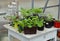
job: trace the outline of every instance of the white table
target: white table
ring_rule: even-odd
[[[44,31],[37,31],[37,34],[29,35],[25,35],[24,33],[20,33],[17,31],[11,26],[8,25],[10,24],[7,24],[3,26],[8,29],[8,36],[9,40],[7,41],[12,41],[12,37],[10,36],[12,36],[20,40],[21,41],[46,41],[50,39],[55,39],[52,41],[56,41],[57,39],[57,29],[53,27],[49,29],[47,28],[46,27]]]

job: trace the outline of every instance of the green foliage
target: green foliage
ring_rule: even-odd
[[[41,8],[37,8],[29,9],[24,9],[22,7],[20,11],[23,16],[24,17],[31,16],[29,15],[35,14],[42,13],[42,9]]]
[[[24,17],[29,16],[31,14],[30,9],[25,9],[21,8],[21,11],[20,11],[23,16]]]
[[[46,17],[46,21],[52,21],[53,19],[51,14],[48,14],[47,19]]]
[[[24,28],[24,24],[22,20],[21,22],[19,19],[18,23],[20,26]]]
[[[39,27],[41,27],[45,24],[43,24],[44,20],[42,19],[39,21],[37,21],[37,26]]]
[[[27,27],[32,28],[32,26],[36,26],[37,24],[38,16],[32,16],[27,19],[22,20],[24,23],[24,27]]]
[[[23,20],[24,24],[24,27],[28,27],[31,28],[32,26],[32,24],[31,19],[25,19]]]
[[[33,14],[35,14],[42,13],[42,11],[43,13],[42,8],[34,8],[31,10]]]

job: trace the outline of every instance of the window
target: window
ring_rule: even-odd
[[[56,19],[58,19],[58,7],[51,7],[53,8],[48,8],[45,10],[45,14],[50,14]]]
[[[19,4],[20,6],[18,7],[27,8],[31,8],[32,6],[31,7],[32,0],[19,0]]]

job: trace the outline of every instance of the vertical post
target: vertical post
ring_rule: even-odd
[[[32,0],[32,8],[34,8],[34,0]]]
[[[47,0],[43,9],[43,13],[44,13],[47,6],[49,0]]]
[[[9,31],[8,29],[8,41],[12,41],[11,38]]]
[[[10,33],[11,33],[9,29],[8,31],[8,41],[13,41],[13,37],[11,37]]]
[[[60,11],[60,0],[59,1],[58,12],[58,19],[59,21]]]
[[[56,32],[54,41],[57,41],[57,29]]]

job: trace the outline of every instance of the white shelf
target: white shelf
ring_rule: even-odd
[[[55,28],[58,30],[60,30],[60,28]]]
[[[39,35],[45,34],[52,31],[56,30],[57,29],[53,27],[49,29],[48,28],[44,28],[44,31],[37,31],[37,34],[30,35],[26,35],[23,33],[19,33],[18,31],[8,24],[7,24],[5,25],[4,26],[4,27],[13,31],[27,38],[31,38],[35,37]]]

